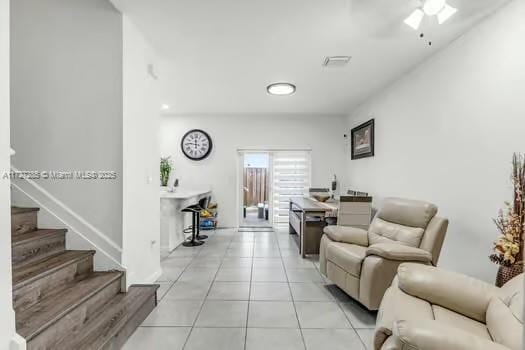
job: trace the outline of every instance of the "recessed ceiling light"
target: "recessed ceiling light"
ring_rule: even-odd
[[[293,94],[296,90],[296,86],[290,83],[273,83],[275,84],[271,84],[267,87],[267,91],[269,94],[276,95],[289,95]]]
[[[163,111],[167,111],[170,110],[171,107],[169,107],[171,106],[167,104],[163,104],[162,103],[161,108]]]

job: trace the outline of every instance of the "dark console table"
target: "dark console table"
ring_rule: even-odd
[[[308,254],[319,254],[320,241],[323,234],[323,229],[326,225],[325,220],[326,212],[330,210],[327,207],[316,201],[308,198],[297,198],[290,200],[289,215],[289,232],[295,239],[300,251],[301,256],[304,257]]]

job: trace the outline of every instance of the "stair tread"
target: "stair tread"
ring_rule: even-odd
[[[90,275],[83,279],[71,284],[69,287],[54,295],[45,298],[36,304],[25,310],[16,313],[16,320],[17,332],[27,340],[32,339],[57,321],[103,289],[105,287],[123,276],[123,272],[118,271],[110,272],[97,272]]]
[[[37,230],[21,234],[13,235],[12,238],[12,247],[28,243],[32,241],[68,232],[67,229],[37,229]]]
[[[94,250],[81,251],[73,250],[68,250],[55,254],[22,266],[13,268],[13,289],[16,289],[57,270],[63,267],[71,264],[88,256],[96,254]]]
[[[36,208],[30,207],[32,208],[16,207],[11,207],[11,214],[13,215],[30,212],[37,211],[41,210],[39,208],[34,207]]]
[[[100,349],[119,332],[152,295],[158,289],[159,285],[141,285],[139,286],[131,286],[127,293],[121,293],[117,295],[104,306],[101,311],[90,320],[79,330],[71,334],[58,344],[57,348],[64,349],[75,349],[79,350],[86,349]]]

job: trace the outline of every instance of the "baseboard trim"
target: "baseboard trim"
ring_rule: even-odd
[[[160,268],[147,278],[147,283],[152,284],[154,283],[161,277],[162,273],[162,268]]]
[[[135,274],[129,274],[126,276],[125,287],[124,291],[128,290],[130,286],[137,284],[153,284],[161,277],[162,273],[162,268],[160,268],[154,272],[150,275],[144,279],[141,279],[137,280],[134,278]]]
[[[118,269],[126,270],[125,266],[121,265],[122,248],[113,241],[105,234],[92,225],[85,219],[47,191],[34,181],[29,179],[11,181],[12,188],[16,190],[23,196],[67,227],[70,232],[75,234],[94,247],[101,254],[102,254],[112,261]],[[17,171],[16,167],[12,166],[12,171]]]
[[[25,350],[27,349],[27,345],[25,339],[19,335],[20,334],[15,333],[11,341],[10,348],[10,350]]]

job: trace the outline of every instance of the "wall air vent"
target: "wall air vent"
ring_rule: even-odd
[[[342,67],[347,65],[351,58],[351,56],[329,56],[327,57],[326,57],[323,63],[323,66],[328,67]]]

